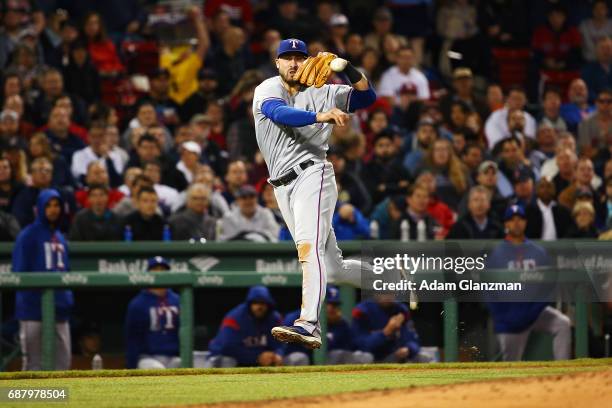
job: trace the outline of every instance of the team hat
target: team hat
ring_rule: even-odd
[[[509,220],[513,217],[518,215],[519,216],[523,218],[526,218],[525,212],[522,206],[518,205],[512,205],[506,209],[504,216],[504,221],[508,221]]]
[[[171,268],[169,263],[164,257],[160,256],[151,257],[148,261],[147,271],[149,271],[153,268],[157,266],[163,266],[167,269],[169,270]]]
[[[326,295],[326,302],[330,304],[341,304],[340,293],[339,288],[335,286],[327,286]]]
[[[277,54],[277,58],[281,56],[282,54],[290,52],[296,52],[304,54],[306,56],[308,56],[307,46],[303,41],[296,39],[285,39],[280,42],[278,47]]]

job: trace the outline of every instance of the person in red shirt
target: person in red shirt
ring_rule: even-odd
[[[567,22],[567,18],[566,11],[560,7],[552,7],[548,14],[548,23],[537,28],[534,32],[532,39],[532,48],[534,51],[534,59],[540,70],[559,71],[570,71],[578,69],[581,61],[581,36],[576,27],[570,26]]]
[[[82,33],[88,44],[88,49],[92,63],[99,71],[101,75],[110,76],[114,76],[119,73],[123,72],[125,68],[118,55],[114,44],[107,36],[105,28],[98,13],[92,12],[85,17],[82,29]]]
[[[88,164],[86,177],[85,181],[87,186],[92,185],[102,185],[108,187],[108,208],[111,209],[125,196],[117,189],[113,189],[109,187],[109,178],[108,173],[103,163],[99,161],[94,161]],[[86,187],[75,192],[75,198],[80,208],[90,208],[89,199],[88,188]]]
[[[427,212],[439,225],[440,229],[436,230],[434,227],[434,232],[437,239],[443,239],[448,233],[456,220],[456,214],[450,207],[439,199],[436,194],[436,179],[433,173],[424,170],[415,180],[415,184],[423,185],[430,193],[428,206],[427,207]]]

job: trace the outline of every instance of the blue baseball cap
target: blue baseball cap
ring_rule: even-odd
[[[164,257],[160,256],[156,256],[148,259],[147,271],[149,271],[153,268],[159,266],[164,266],[167,270],[171,269],[170,264]]]
[[[326,295],[326,302],[332,304],[339,304],[341,303],[340,294],[339,288],[335,286],[327,286]]]
[[[508,221],[509,220],[513,217],[518,215],[519,216],[523,218],[526,218],[525,212],[523,207],[519,205],[512,205],[506,209],[504,216],[504,221]]]
[[[288,39],[282,40],[279,44],[277,51],[277,58],[281,56],[282,54],[290,52],[296,52],[301,53],[308,57],[308,53],[306,43],[300,39]]]

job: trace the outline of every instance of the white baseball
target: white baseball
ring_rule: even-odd
[[[345,59],[341,58],[334,58],[330,63],[330,68],[335,72],[340,72],[344,70],[348,62]]]

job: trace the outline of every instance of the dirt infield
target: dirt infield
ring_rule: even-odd
[[[276,408],[313,408],[323,407],[346,408],[457,408],[461,407],[480,408],[509,408],[540,407],[571,408],[586,407],[595,408],[607,406],[612,400],[612,370],[599,371],[574,374],[468,383],[439,386],[418,387],[403,389],[349,393],[327,396],[250,402],[246,403],[228,403],[199,406],[209,408],[253,408],[257,407]]]

